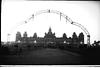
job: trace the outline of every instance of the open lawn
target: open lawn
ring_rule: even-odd
[[[49,65],[61,64],[68,65],[84,65],[88,64],[89,65],[93,64],[93,65],[95,64],[97,64],[95,65],[100,64],[100,58],[99,51],[100,53],[100,48],[84,48],[86,49],[82,48],[64,47],[57,48],[53,47],[55,48],[49,47],[44,48],[42,47],[21,47],[25,50],[18,51],[21,50],[17,47],[12,47],[9,49],[5,48],[2,50],[0,52],[4,52],[1,54],[0,55],[0,64],[3,65],[22,65],[26,64],[37,65],[37,64],[42,65],[42,64]],[[8,51],[10,50],[15,50],[13,51]]]
[[[19,55],[5,55],[2,60],[1,64],[83,64],[84,62],[84,57],[76,53],[71,52],[64,50],[56,49],[44,48],[46,49],[41,49],[30,51],[24,52]]]

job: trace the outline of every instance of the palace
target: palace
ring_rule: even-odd
[[[47,34],[46,32],[44,37],[39,37],[38,38],[37,33],[34,33],[33,37],[27,37],[27,33],[26,31],[23,35],[23,37],[22,37],[20,32],[17,32],[16,37],[16,42],[19,43],[45,43],[43,44],[56,43],[54,44],[59,43],[73,44],[84,44],[84,34],[81,32],[78,37],[75,32],[73,33],[72,37],[67,38],[66,33],[64,33],[62,37],[59,37],[59,38],[55,36],[55,33],[52,33],[52,31],[50,27],[48,32]]]

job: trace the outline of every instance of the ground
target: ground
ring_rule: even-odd
[[[71,52],[66,50],[54,49],[49,48],[45,48],[43,49],[33,50],[21,53],[20,55],[9,55],[3,56],[3,58],[1,64],[84,64],[85,63],[84,59],[86,59],[81,55],[77,53]]]

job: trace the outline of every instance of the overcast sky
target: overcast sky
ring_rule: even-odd
[[[56,10],[61,12],[65,14],[74,21],[81,24],[82,25],[88,30],[91,36],[91,42],[92,44],[94,40],[100,40],[100,30],[99,32],[100,26],[100,22],[99,24],[100,18],[100,2],[88,1],[56,1],[5,1],[3,2],[2,3],[1,21],[1,40],[3,41],[7,41],[7,34],[9,33],[11,34],[10,39],[10,40],[14,41],[15,40],[15,36],[17,31],[20,31],[22,34],[23,36],[24,31],[27,31],[29,38],[31,35],[32,37],[35,31],[39,37],[43,37],[45,32],[48,32],[49,27],[53,28],[52,29],[52,32],[55,32],[57,37],[61,37],[63,33],[66,33],[68,37],[71,37],[73,32],[76,32],[77,34],[77,35],[81,32],[83,32],[85,36],[85,43],[86,41],[86,34],[78,27],[69,23],[68,24],[64,18],[62,18],[60,22],[60,16],[56,14],[51,13],[47,13],[41,14],[37,16],[30,20],[27,24],[23,24],[25,20],[26,20],[32,16],[32,14],[36,13],[37,11],[49,9]]]

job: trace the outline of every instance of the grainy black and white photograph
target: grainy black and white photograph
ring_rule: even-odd
[[[100,29],[100,2],[98,1],[52,1],[41,1],[23,0],[19,1],[15,0],[16,1],[10,0],[2,0],[1,5],[1,36],[0,55],[0,65],[47,65],[100,65]]]

